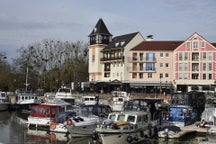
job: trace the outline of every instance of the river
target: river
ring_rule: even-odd
[[[49,143],[58,144],[88,144],[88,143],[91,139],[91,137],[87,138],[75,138],[71,139],[67,137],[66,138],[64,134],[49,134],[45,131],[38,131],[28,130],[24,122],[27,117],[27,115],[16,111],[4,111],[0,112],[0,143],[9,144],[19,143],[42,144],[51,144]],[[162,144],[160,143],[167,144],[196,144],[206,138],[206,136],[203,136],[191,135],[178,140],[161,140],[156,138],[152,139],[148,139],[139,144]],[[211,142],[216,143],[216,138],[209,138],[208,136],[209,142],[209,144],[211,139]]]

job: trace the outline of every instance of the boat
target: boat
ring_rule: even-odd
[[[185,105],[178,105],[174,106],[170,106],[169,111],[166,115],[166,120],[165,120],[166,122],[164,123],[167,123],[171,125],[179,126],[182,127],[180,126],[185,126],[190,125],[196,122],[197,113],[196,110],[189,106]]]
[[[122,111],[124,108],[124,104],[125,102],[130,100],[129,94],[127,92],[123,91],[112,91],[112,97],[111,106],[113,111]]]
[[[38,97],[38,96],[33,94],[32,92],[28,91],[20,91],[17,96],[17,100],[16,104],[18,109],[25,110],[30,110],[32,106],[32,105],[36,105],[41,103],[41,101]]]
[[[0,91],[0,111],[3,111],[8,110],[9,106],[9,100],[7,95],[6,92]]]
[[[85,105],[94,105],[98,103],[99,101],[99,97],[97,96],[82,96],[82,103]]]
[[[122,112],[114,112],[109,114],[108,119],[107,119],[100,125],[95,129],[95,132],[92,137],[93,141],[99,139],[97,140],[101,142],[104,144],[124,144],[139,143],[147,138],[151,137],[156,134],[156,127],[154,127],[152,123],[150,114],[149,112],[139,111],[124,111]]]
[[[77,115],[76,114],[74,111],[69,110],[67,111],[62,112],[57,115],[56,116],[53,122],[50,123],[50,132],[59,133],[63,133],[67,134],[69,133],[66,126],[66,123],[65,123],[67,119],[72,117]]]
[[[62,112],[66,109],[63,106],[54,104],[38,104],[40,105],[36,105],[32,106],[32,108],[29,116],[28,117],[28,128],[32,129],[45,130],[49,130],[50,128],[50,123],[54,121],[56,116],[57,115],[61,112]]]
[[[90,113],[85,112],[87,111],[82,111],[81,114],[80,114],[76,116],[71,117],[73,118],[68,118],[66,121],[67,130],[69,131],[71,137],[83,137],[90,136],[94,133],[93,132],[97,125],[100,120],[100,117],[92,114]]]
[[[158,131],[158,137],[161,138],[178,138],[182,136],[180,135],[183,135],[181,128],[177,126],[167,125],[169,126],[165,126],[163,127],[159,130]]]
[[[62,86],[63,87],[59,88],[55,95],[55,98],[63,100],[66,102],[71,104],[72,105],[76,104],[75,103],[75,98],[72,94],[72,90],[73,89],[69,88]]]

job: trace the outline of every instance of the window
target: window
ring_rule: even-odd
[[[160,53],[160,57],[163,57],[163,53]]]
[[[143,68],[143,63],[141,63],[139,64],[140,70],[141,71],[145,70]]]
[[[155,63],[146,63],[146,71],[155,71]]]
[[[160,67],[163,67],[163,63],[160,63]]]
[[[148,73],[148,78],[152,78],[152,73]]]
[[[137,73],[132,73],[132,78],[137,78]]]
[[[165,55],[167,59],[169,57],[169,53],[167,53]]]
[[[212,58],[212,53],[210,52],[208,52],[208,60],[210,60],[211,62]]]
[[[205,60],[206,60],[206,52],[203,52],[202,59]]]
[[[183,58],[182,53],[179,53],[179,61],[183,60]]]
[[[199,78],[199,74],[192,74],[192,79],[198,79]]]
[[[205,42],[203,41],[202,40],[200,46],[201,44],[201,48],[204,48],[205,46]]]
[[[183,74],[181,73],[179,73],[179,79],[183,79]]]
[[[139,73],[139,78],[142,79],[143,79],[143,73]]]
[[[197,38],[194,38],[193,43],[193,47],[194,49],[198,48],[198,42]]]
[[[188,53],[186,51],[184,54],[184,60],[188,60]]]
[[[212,74],[209,74],[209,75],[208,79],[211,80],[212,78]]]
[[[206,71],[206,63],[203,63],[203,67],[202,65],[203,68],[203,71]]]
[[[188,64],[186,63],[184,63],[184,71],[187,71],[188,69]]]
[[[142,62],[143,58],[143,53],[140,53],[140,59]]]
[[[190,48],[190,42],[187,42],[186,44],[186,48]]]
[[[95,55],[92,55],[92,60],[94,63],[95,59]]]
[[[179,71],[183,71],[183,63],[179,63]]]
[[[168,68],[169,67],[169,63],[166,63],[165,66],[166,67]]]
[[[206,74],[203,74],[203,79],[206,79]]]
[[[169,76],[168,72],[167,74],[166,72],[165,77],[168,78]]]
[[[160,78],[163,78],[163,73],[160,73]]]
[[[146,61],[155,61],[155,53],[146,53]]]
[[[210,71],[212,71],[212,63],[209,63],[208,66],[209,66],[208,69]]]
[[[184,79],[188,79],[188,74],[186,72],[184,75]]]

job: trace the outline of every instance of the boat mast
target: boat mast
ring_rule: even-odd
[[[26,80],[24,85],[26,86],[25,91],[27,91],[27,89],[30,84],[28,82],[28,66],[26,69]]]

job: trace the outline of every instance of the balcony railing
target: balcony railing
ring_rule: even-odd
[[[120,57],[112,57],[106,58],[104,57],[100,59],[101,62],[112,61],[124,61],[124,56]]]

